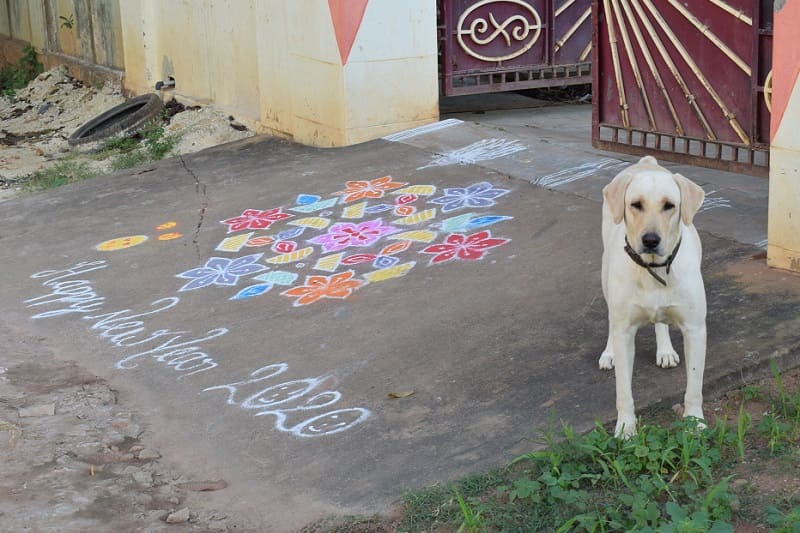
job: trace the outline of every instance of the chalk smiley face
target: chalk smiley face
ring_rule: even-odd
[[[95,248],[99,251],[114,251],[132,247],[140,244],[148,240],[148,237],[144,235],[135,235],[131,236],[128,236],[111,239],[98,244]]]

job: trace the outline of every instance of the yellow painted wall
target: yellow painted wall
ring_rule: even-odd
[[[0,0],[0,36],[33,45],[45,58],[48,64],[55,62],[49,56],[60,56],[63,60],[120,70],[124,70],[122,36],[120,16],[120,0]]]
[[[770,180],[767,261],[771,266],[800,272],[800,138],[797,134],[800,124],[800,50],[796,42],[796,31],[800,23],[800,0],[787,0],[776,4],[773,44],[773,66],[772,129],[773,133],[770,150]]]
[[[256,131],[283,135],[305,144],[329,147],[358,143],[438,120],[436,10],[433,0],[369,0],[348,60],[343,64],[328,0],[0,0],[0,33],[34,43],[38,49],[106,67],[124,69],[124,87],[134,94],[153,92],[158,81],[176,80],[175,88],[167,92],[188,103],[211,104],[245,122]],[[63,20],[75,20],[72,28],[66,27]]]

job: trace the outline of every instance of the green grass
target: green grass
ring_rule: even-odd
[[[738,405],[724,407],[723,416],[702,430],[692,418],[663,424],[643,424],[638,434],[627,441],[617,439],[600,425],[582,436],[567,425],[544,433],[546,449],[533,451],[516,458],[507,468],[469,477],[447,485],[430,487],[405,493],[397,531],[501,531],[505,532],[566,531],[732,532],[738,519],[775,532],[800,532],[800,498],[791,490],[781,496],[763,493],[750,480],[756,475],[770,474],[780,481],[800,454],[800,392],[789,392],[776,365],[772,365],[777,394],[771,395],[757,385],[742,388]],[[768,411],[754,424],[746,408],[747,401],[755,401],[754,408],[761,410],[768,401]],[[727,416],[733,410],[734,421]]]
[[[92,171],[87,162],[76,161],[73,157],[61,160],[51,167],[47,169],[39,171],[29,176],[25,181],[25,189],[30,191],[43,190],[52,188],[83,180],[97,175]]]
[[[164,134],[163,117],[156,120],[145,128],[142,132],[133,136],[125,137],[115,137],[105,141],[99,151],[95,154],[95,158],[104,159],[113,156],[112,169],[116,171],[133,167],[143,163],[162,159],[172,151],[179,140],[178,136]]]
[[[127,152],[119,155],[114,158],[111,165],[113,170],[116,171],[134,167],[150,160],[146,152],[140,149]]]
[[[13,65],[7,65],[0,68],[0,92],[4,97],[13,98],[17,90],[24,88],[30,81],[43,72],[43,66],[38,60],[35,49],[30,45],[24,48],[23,55],[17,63]]]

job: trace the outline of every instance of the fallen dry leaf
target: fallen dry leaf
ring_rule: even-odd
[[[392,399],[398,399],[405,398],[411,396],[415,394],[415,391],[405,391],[401,392],[394,392],[388,393],[388,397]]]
[[[207,481],[186,482],[177,484],[178,487],[187,490],[199,492],[204,491],[214,491],[223,489],[227,487],[227,483],[225,480]]]

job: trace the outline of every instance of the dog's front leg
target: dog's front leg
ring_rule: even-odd
[[[615,437],[627,438],[636,434],[636,424],[635,409],[632,391],[632,376],[634,364],[636,327],[624,324],[611,324],[611,342],[615,358],[616,403],[617,411],[617,420],[615,430]]]
[[[655,329],[657,344],[657,365],[663,368],[671,368],[675,367],[679,364],[680,359],[671,342],[668,325],[664,323],[655,323]]]
[[[684,352],[687,380],[684,402],[684,417],[694,417],[700,419],[704,419],[702,404],[703,400],[702,388],[706,354],[706,327],[704,322],[698,326],[685,326],[681,328],[684,340]]]

